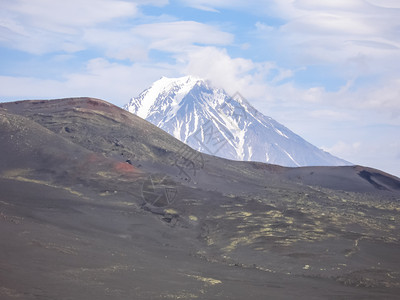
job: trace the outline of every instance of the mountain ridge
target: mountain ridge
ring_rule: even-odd
[[[213,87],[212,83],[197,77],[187,76],[179,78],[169,78],[163,77],[123,107],[125,109],[147,120],[197,150],[233,160],[256,161],[294,167],[299,166],[338,165],[352,165],[351,163],[336,157],[312,145],[290,130],[270,117],[264,115],[258,111],[239,93],[230,96],[221,89]]]

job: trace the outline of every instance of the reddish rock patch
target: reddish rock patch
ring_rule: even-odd
[[[127,173],[137,172],[136,168],[128,163],[124,162],[118,162],[113,165],[114,170],[118,171],[117,172],[126,174]]]

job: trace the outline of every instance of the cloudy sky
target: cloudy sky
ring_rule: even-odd
[[[263,113],[274,118],[315,145],[354,163],[375,167],[400,176],[400,0],[394,0],[183,0],[68,0],[15,0],[0,2],[0,101],[27,99],[46,99],[75,96],[90,96],[100,98],[121,106],[162,76],[173,77],[196,75],[210,80],[230,93],[239,92]]]

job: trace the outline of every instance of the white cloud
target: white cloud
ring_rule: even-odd
[[[134,2],[139,5],[148,5],[157,6],[161,7],[167,5],[169,2],[169,0],[135,0]]]
[[[298,0],[292,4],[296,7],[302,8],[315,9],[326,9],[326,8],[343,10],[346,9],[355,9],[359,8],[363,5],[363,1],[361,0],[326,0],[322,1],[314,0]]]
[[[58,92],[61,93],[54,97],[64,97],[60,94],[65,93],[66,89],[62,82],[54,80],[48,80],[40,79],[32,77],[22,77],[4,76],[0,76],[0,85],[1,93],[3,98],[0,101],[4,101],[4,99],[31,99],[39,97],[48,98],[48,94],[50,96],[56,91],[60,91]]]
[[[138,17],[138,5],[165,5],[169,1],[150,0],[135,1],[97,0],[57,2],[50,0],[18,0],[0,3],[0,41],[8,47],[35,54],[44,54],[60,51],[70,53],[96,48],[104,51],[107,57],[119,59],[129,59],[133,61],[142,61],[147,59],[148,53],[152,49],[174,53],[189,51],[192,45],[226,45],[232,43],[234,38],[231,34],[221,31],[217,27],[192,21],[177,21],[161,22],[154,18],[147,24],[134,26],[129,20]],[[117,19],[123,19],[122,23],[118,23]],[[165,18],[161,16],[160,20]]]
[[[357,92],[362,95],[357,98],[365,98],[365,103],[361,103],[361,107],[364,104],[367,109],[377,110],[382,112],[386,112],[390,113],[394,117],[400,117],[400,77],[387,80],[376,88],[367,88],[362,91]]]
[[[192,7],[200,10],[212,12],[216,13],[220,12],[218,10],[213,8],[210,6],[203,5],[197,4],[191,4],[193,5],[189,5]]]
[[[177,22],[157,23],[151,24],[147,24],[134,27],[131,31],[135,36],[139,36],[149,41],[149,48],[170,52],[183,52],[191,49],[193,44],[216,45],[226,45],[233,42],[233,35],[222,31],[213,26],[191,21],[179,21]]]
[[[330,147],[322,147],[325,151],[329,152],[339,157],[353,157],[359,155],[362,148],[362,144],[359,142],[355,142],[347,143],[343,141],[339,141],[334,145]]]
[[[310,111],[310,112],[306,115],[311,117],[314,119],[323,119],[337,122],[348,121],[354,120],[355,118],[348,112],[330,109],[326,109],[320,108],[322,109],[315,109]]]
[[[127,1],[93,0],[87,0],[83,1],[75,0],[64,1],[42,0],[17,0],[15,1],[8,1],[2,2],[2,9],[6,9],[11,13],[24,16],[23,21],[33,26],[47,30],[63,33],[71,33],[71,28],[83,26],[90,26],[109,21],[115,18],[133,16],[138,12],[135,4]]]
[[[372,85],[360,86],[355,86],[353,81],[350,81],[338,91],[334,92],[329,92],[322,88],[311,88],[307,90],[306,94],[300,98],[305,101],[310,100],[334,107],[344,109],[353,109],[367,112],[368,111],[397,118],[400,123],[400,78],[385,78],[385,80],[376,82]]]
[[[143,89],[159,78],[163,74],[167,76],[175,76],[176,74],[174,67],[167,64],[155,64],[151,65],[141,64],[124,65],[116,63],[112,63],[102,58],[97,58],[89,61],[84,72],[66,74],[63,79],[57,80],[42,79],[31,77],[0,76],[0,88],[3,99],[13,100],[30,99],[50,99],[81,96],[97,97],[121,106],[127,103],[131,97],[137,96]]]
[[[214,83],[217,87],[221,87],[231,94],[238,92],[242,93],[244,96],[259,102],[266,101],[274,101],[274,94],[273,90],[276,84],[279,84],[282,80],[287,79],[293,76],[294,71],[278,67],[275,63],[269,62],[254,62],[250,59],[236,58],[230,57],[226,50],[213,47],[198,47],[181,56],[180,66],[182,74],[192,74],[209,80]]]
[[[106,56],[111,58],[122,59],[120,60],[129,59],[134,62],[137,60],[142,61],[147,59],[149,50],[146,41],[126,30],[122,31],[94,28],[92,29],[88,29],[84,31],[83,39],[88,48],[95,48],[103,50]]]
[[[85,1],[73,0],[69,1],[37,0],[17,0],[15,1],[0,1],[0,41],[8,47],[35,54],[42,54],[56,51],[75,52],[85,49],[84,43],[82,39],[83,30],[100,24],[109,22],[119,18],[134,17],[137,15],[137,4],[125,1],[103,0],[89,0]]]
[[[400,25],[400,18],[397,10],[373,6],[366,1],[356,0],[351,1],[337,0],[322,1],[308,0],[291,1],[287,0],[275,5],[265,4],[274,8],[275,16],[285,19],[285,24],[275,31],[263,31],[264,38],[280,37],[276,40],[281,47],[292,49],[291,55],[300,59],[300,63],[314,64],[319,63],[338,63],[343,64],[348,60],[361,55],[366,57],[366,63],[371,65],[371,70],[380,70],[390,67],[393,57],[400,58],[400,37],[397,32]]]
[[[257,22],[255,25],[256,29],[260,32],[270,32],[274,30],[274,27],[273,27],[261,22]]]
[[[366,2],[367,2],[374,5],[381,7],[388,8],[400,8],[400,2],[397,0],[366,0]]]
[[[181,2],[188,6],[201,10],[209,11],[214,12],[218,12],[218,8],[235,7],[242,6],[241,1],[237,0],[230,0],[232,1],[226,0],[181,0]]]
[[[105,53],[108,57],[120,59],[129,59],[132,61],[145,61],[148,57],[149,50],[157,50],[173,54],[177,54],[177,57],[199,47],[195,45],[227,45],[233,42],[233,35],[222,31],[216,27],[192,21],[180,21],[176,22],[164,22],[139,25],[122,31],[99,29],[86,29],[83,38],[86,44],[105,50]]]

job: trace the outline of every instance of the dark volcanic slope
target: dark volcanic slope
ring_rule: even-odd
[[[291,299],[395,299],[400,291],[400,242],[399,224],[400,179],[377,170],[361,167],[332,167],[288,168],[258,163],[233,162],[197,153],[149,123],[121,109],[101,100],[84,98],[48,101],[25,101],[0,104],[0,299]]]

